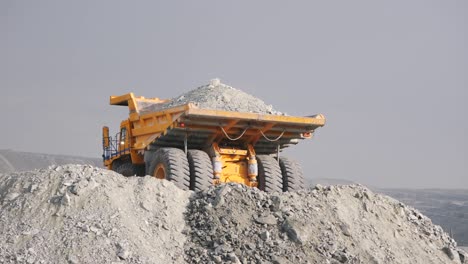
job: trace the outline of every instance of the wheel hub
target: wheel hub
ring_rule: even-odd
[[[162,164],[158,164],[154,171],[154,172],[153,176],[159,179],[166,179],[166,170],[163,164],[161,163]]]

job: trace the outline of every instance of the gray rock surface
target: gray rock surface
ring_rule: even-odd
[[[187,263],[239,263],[232,258],[233,254],[243,263],[463,263],[467,255],[456,247],[456,243],[438,226],[433,225],[430,220],[416,210],[388,197],[373,193],[361,185],[319,187],[310,190],[296,193],[267,194],[256,189],[234,184],[228,184],[230,191],[223,194],[224,204],[212,206],[220,197],[222,187],[217,187],[196,195],[192,200],[187,215],[188,224],[191,228],[185,249]]]
[[[0,263],[282,263],[467,263],[468,256],[440,227],[432,224],[431,220],[416,210],[388,197],[377,194],[360,185],[319,187],[297,193],[269,194],[242,185],[230,184],[213,187],[203,192],[182,191],[169,182],[157,180],[151,177],[134,177],[126,178],[114,172],[85,165],[63,165],[27,172],[3,174],[0,180]]]
[[[212,79],[210,84],[197,88],[172,99],[169,102],[157,104],[151,104],[140,102],[138,106],[139,110],[142,114],[161,110],[190,103],[192,103],[200,108],[206,109],[232,111],[257,113],[264,114],[271,114],[280,115],[284,114],[273,109],[272,105],[268,105],[260,99],[255,97],[240,90],[221,83],[219,79]]]
[[[468,247],[468,189],[375,189],[375,191],[387,195],[416,208],[431,219],[433,223],[441,226],[456,239],[459,245]]]
[[[126,178],[114,172],[85,165],[66,165],[26,172],[6,174],[0,177],[0,248],[0,263],[184,263],[183,256],[186,237],[182,232],[185,227],[184,212],[189,202],[190,192],[182,191],[169,182],[157,181],[150,177],[136,177]],[[143,209],[139,204],[145,204]]]

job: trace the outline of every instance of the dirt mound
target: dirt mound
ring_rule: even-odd
[[[67,165],[27,172],[0,175],[0,263],[285,263],[466,263],[467,254],[456,248],[456,244],[440,227],[433,225],[429,219],[415,210],[391,198],[375,194],[360,185],[320,187],[298,193],[268,194],[253,188],[232,184],[223,185],[198,193],[182,191],[169,182],[156,180],[150,177],[136,177],[126,178],[111,171],[99,169],[86,165]]]
[[[172,99],[170,102],[158,104],[148,104],[143,102],[139,102],[140,113],[146,113],[165,109],[190,103],[194,104],[200,108],[207,109],[244,112],[281,115],[282,113],[273,109],[272,105],[268,105],[260,99],[235,88],[221,83],[218,79],[214,79],[209,84],[190,91]]]

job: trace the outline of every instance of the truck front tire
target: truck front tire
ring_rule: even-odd
[[[165,179],[171,181],[178,187],[183,190],[189,190],[190,186],[190,179],[189,166],[187,158],[185,154],[182,150],[175,148],[160,148],[154,153],[152,162],[150,163],[148,174],[161,179]]]

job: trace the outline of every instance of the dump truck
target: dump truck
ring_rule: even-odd
[[[121,122],[119,132],[112,136],[109,133],[109,127],[103,126],[103,162],[106,167],[125,176],[139,176],[150,175],[160,179],[169,180],[182,189],[199,191],[218,184],[231,182],[244,184],[251,187],[256,187],[267,192],[277,192],[294,191],[304,188],[305,182],[300,165],[295,161],[280,154],[282,150],[303,140],[311,138],[315,130],[325,125],[325,117],[321,114],[304,117],[218,110],[201,108],[192,102],[153,111],[144,111],[148,105],[164,104],[169,101],[157,98],[147,98],[129,93],[122,96],[110,96],[110,105],[127,106],[129,110],[129,117]]]

